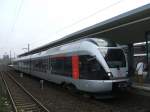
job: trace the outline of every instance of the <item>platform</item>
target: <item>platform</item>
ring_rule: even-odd
[[[134,88],[142,90],[149,91],[150,93],[150,84],[145,84],[147,83],[141,84],[137,83],[133,83],[132,86]]]
[[[150,84],[144,83],[143,84],[137,83],[133,83],[132,85],[132,89],[134,93],[141,95],[150,97]]]

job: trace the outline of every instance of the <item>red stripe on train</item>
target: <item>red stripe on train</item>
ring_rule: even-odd
[[[79,80],[79,56],[72,56],[72,71],[73,79],[77,80],[78,78]]]

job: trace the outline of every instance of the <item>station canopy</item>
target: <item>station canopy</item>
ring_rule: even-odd
[[[84,38],[104,38],[112,40],[120,44],[128,44],[132,43],[145,41],[145,32],[150,31],[150,4],[148,4],[120,15],[107,20],[94,25],[86,28],[77,32],[73,33],[62,38],[45,45],[35,49],[23,54],[19,55],[19,57],[28,55],[43,51],[53,47],[68,43],[74,41]]]

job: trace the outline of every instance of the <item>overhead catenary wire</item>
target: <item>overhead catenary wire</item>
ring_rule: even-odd
[[[15,28],[15,26],[17,22],[18,18],[20,14],[20,12],[22,8],[23,4],[23,0],[20,0],[19,8],[18,9],[16,13],[16,15],[14,21],[12,25],[11,32],[13,32]],[[17,5],[16,8],[17,10]]]
[[[20,12],[22,8],[23,0],[19,0],[20,2],[19,6],[18,5],[16,5],[15,10],[16,10],[15,17],[14,16],[13,23],[10,23],[9,27],[10,26],[10,29],[8,29],[8,32],[12,33],[14,31],[15,25],[16,25]],[[8,33],[6,33],[6,36]],[[0,57],[2,57],[0,56]],[[18,7],[18,8],[17,7]],[[18,10],[17,10],[18,9]],[[11,49],[10,49],[11,50]]]
[[[125,0],[120,0],[108,6],[101,9],[100,9],[92,14],[85,17],[69,25],[64,27],[57,31],[58,32],[62,31],[75,25],[80,23],[85,20],[90,18],[99,13],[109,9],[110,8],[114,6],[119,4],[120,3],[124,1]]]
[[[120,0],[106,7],[104,7],[104,8],[100,9],[93,13],[94,14],[89,15],[67,26],[64,27],[56,31],[53,35],[55,35],[58,34],[59,32],[64,31],[65,29],[67,29],[75,25],[81,23],[83,21],[94,16],[95,15],[106,10],[108,10],[110,8],[124,1],[124,0]],[[33,42],[29,44],[33,44],[38,42],[39,43],[39,41],[41,41],[40,39],[39,41]],[[43,39],[42,39],[43,40]]]

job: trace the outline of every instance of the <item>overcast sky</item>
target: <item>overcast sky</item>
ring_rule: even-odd
[[[17,54],[17,55],[24,52],[25,51],[21,48],[26,48],[28,43],[30,44],[31,49],[33,49],[42,45],[46,44],[50,42],[58,39],[66,35],[95,24],[120,14],[136,8],[146,4],[150,3],[150,0],[0,0],[0,57],[5,53],[9,54],[10,50],[12,51],[12,55]]]

